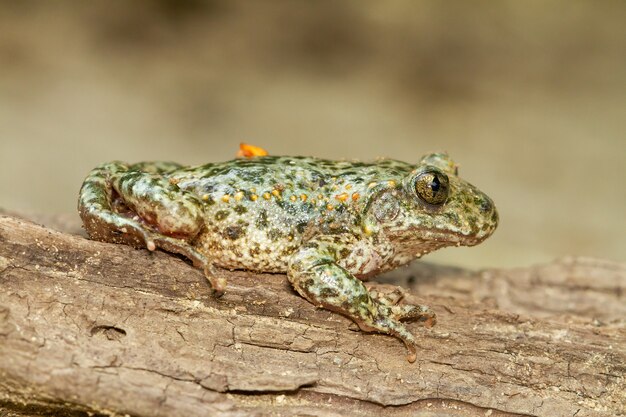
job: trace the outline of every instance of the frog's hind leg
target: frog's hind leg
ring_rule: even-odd
[[[111,184],[110,178],[119,173],[128,171],[129,166],[121,162],[110,162],[99,166],[93,169],[86,178],[79,193],[78,210],[86,230],[92,239],[115,243],[125,243],[136,247],[147,246],[154,246],[147,230],[136,220],[119,212],[119,206],[116,202],[116,193]]]
[[[342,314],[352,319],[363,331],[376,331],[394,336],[403,341],[408,350],[407,360],[413,363],[416,359],[416,339],[399,320],[420,315],[414,310],[401,308],[384,304],[372,297],[363,283],[344,268],[337,264],[336,255],[339,251],[332,243],[332,239],[313,239],[302,246],[301,250],[292,256],[289,263],[288,276],[295,289],[305,298],[314,304]]]
[[[217,293],[221,293],[225,285],[225,279],[216,277],[210,260],[191,246],[189,242],[199,233],[203,225],[200,202],[194,195],[178,188],[175,183],[170,182],[163,174],[180,166],[172,163],[142,163],[134,165],[128,165],[121,162],[111,162],[99,166],[92,170],[83,183],[79,196],[78,209],[89,236],[94,239],[108,242],[128,244],[137,247],[145,247],[151,251],[158,247],[168,251],[180,254],[192,260],[195,266],[201,268]]]

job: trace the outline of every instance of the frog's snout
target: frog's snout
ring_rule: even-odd
[[[498,213],[495,206],[493,200],[487,196],[483,194],[483,199],[479,206],[479,209],[485,218],[489,220],[486,221],[491,224],[494,230],[498,222]]]
[[[497,227],[498,221],[498,214],[494,202],[486,195],[481,193],[480,200],[478,204],[479,218],[482,219],[474,224],[474,233],[476,237],[476,242],[473,244],[477,244],[491,235]]]
[[[479,208],[483,214],[489,215],[490,212],[494,211],[494,206],[493,202],[489,197],[485,196],[483,196],[483,198],[480,204],[479,203]]]

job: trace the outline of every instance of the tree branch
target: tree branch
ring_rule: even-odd
[[[76,415],[91,413],[148,416],[233,416],[274,413],[282,415],[306,414],[323,416],[406,415],[413,414],[473,416],[596,416],[625,414],[626,333],[624,329],[626,266],[606,261],[573,258],[534,268],[472,272],[420,263],[381,278],[373,287],[382,292],[399,283],[408,289],[407,300],[428,304],[438,313],[438,324],[431,330],[409,325],[421,342],[417,363],[408,364],[402,343],[392,337],[358,332],[347,318],[318,309],[296,295],[283,275],[225,272],[230,283],[223,298],[214,298],[201,272],[174,255],[91,241],[76,235],[56,231],[4,215],[0,219],[0,410],[15,415],[39,415],[54,412]]]

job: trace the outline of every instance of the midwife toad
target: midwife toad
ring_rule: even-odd
[[[416,360],[415,338],[401,322],[415,320],[433,324],[436,316],[426,306],[397,304],[399,300],[370,294],[360,279],[395,268],[434,250],[447,246],[476,245],[492,234],[497,225],[498,215],[491,199],[475,187],[458,177],[456,164],[443,152],[425,155],[417,164],[385,159],[370,163],[326,160],[308,157],[266,156],[188,167],[173,163],[151,162],[132,164],[113,162],[100,165],[89,174],[80,191],[78,208],[89,236],[96,240],[164,250],[184,255],[202,269],[216,292],[221,294],[227,282],[216,274],[214,267],[265,272],[285,272],[298,293],[314,304],[345,315],[357,323],[362,330],[382,332],[399,338],[407,345],[409,362]]]

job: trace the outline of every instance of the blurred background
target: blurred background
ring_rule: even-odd
[[[429,151],[447,150],[461,166],[461,175],[493,197],[502,221],[494,236],[476,248],[450,248],[426,257],[432,261],[468,267],[526,266],[566,255],[586,255],[626,261],[626,2],[620,1],[388,1],[275,1],[253,2],[227,0],[91,1],[0,1],[0,209],[46,213],[75,213],[78,188],[91,167],[108,160],[171,160],[190,165],[233,158],[241,141],[261,146],[271,153],[368,160],[381,156],[413,161]]]

